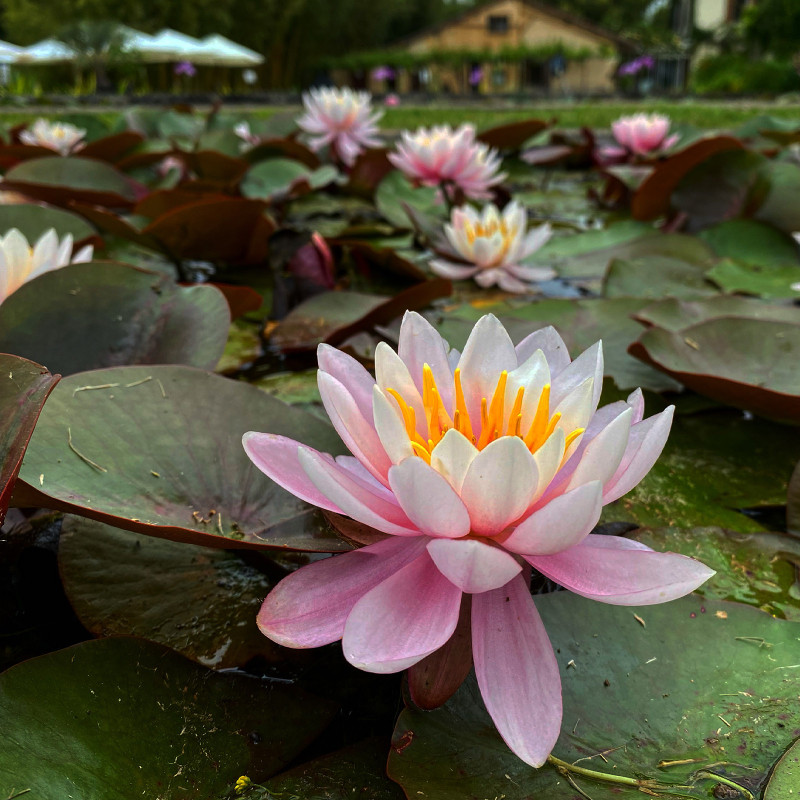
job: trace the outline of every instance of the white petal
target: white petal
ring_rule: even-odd
[[[585,449],[568,485],[568,490],[588,482],[598,480],[603,484],[609,481],[619,466],[624,455],[628,440],[633,412],[632,408],[627,408],[589,443]]]
[[[375,428],[379,440],[392,464],[397,464],[414,454],[400,411],[394,399],[387,398],[376,384],[373,390],[373,413]]]
[[[440,572],[462,591],[468,593],[480,593],[503,587],[522,571],[522,566],[514,557],[500,548],[474,539],[463,540],[443,539],[436,539],[428,543],[427,550]]]
[[[455,429],[449,429],[431,452],[431,466],[438,472],[445,477],[456,492],[460,493],[464,479],[471,463],[478,454],[478,450],[465,436]]]

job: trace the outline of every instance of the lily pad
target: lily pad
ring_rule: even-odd
[[[274,582],[233,552],[168,541],[126,531],[90,519],[68,516],[63,521],[58,552],[59,568],[66,593],[82,624],[98,637],[130,635],[161,643],[208,667],[223,669],[242,666],[255,656],[273,656],[280,649],[258,631],[255,615]]]
[[[670,526],[682,528],[713,525],[742,533],[762,531],[770,526],[767,521],[740,511],[762,506],[781,506],[786,502],[787,482],[794,466],[800,459],[800,439],[784,426],[758,418],[748,419],[733,409],[677,416],[664,451],[643,481],[632,492],[604,508],[603,521],[628,521],[640,526],[657,527]]]
[[[551,764],[535,771],[516,758],[500,739],[484,709],[475,681],[470,679],[444,707],[427,713],[410,707],[400,714],[387,769],[410,797],[423,796],[446,800],[482,800],[503,794],[507,800],[545,797],[549,800],[573,800],[581,795],[603,800],[643,797],[635,780],[654,780],[654,785],[642,784],[654,796],[668,796],[669,784],[678,797],[708,798],[717,784],[723,792],[733,783],[755,792],[765,781],[770,767],[800,730],[800,711],[792,669],[800,658],[800,624],[779,620],[742,605],[688,597],[669,603],[635,610],[644,624],[636,620],[634,609],[597,603],[572,594],[554,593],[536,599],[561,667],[564,703],[563,728],[553,755],[565,762],[609,776],[604,782],[573,771],[569,780]],[[621,777],[631,778],[634,786],[618,782]]]
[[[694,324],[718,317],[732,317],[748,319],[782,321],[800,325],[800,308],[790,305],[775,305],[751,298],[731,295],[718,295],[707,299],[697,300],[688,300],[668,299],[648,305],[635,314],[636,319],[646,324],[672,331],[679,331]]]
[[[784,420],[800,421],[800,372],[796,369],[800,356],[800,326],[780,321],[748,319],[730,319],[725,317],[708,320],[676,332],[654,328],[647,331],[628,349],[633,355],[658,368],[695,391],[716,400],[766,416]]]
[[[0,527],[5,517],[15,480],[19,471],[25,451],[44,403],[60,377],[50,374],[45,367],[14,355],[0,354]]]
[[[248,170],[241,184],[241,190],[244,197],[269,200],[281,199],[296,194],[301,194],[321,188],[336,180],[339,173],[335,168],[329,165],[312,170],[300,162],[283,158],[276,158],[258,162]]]
[[[707,272],[708,276],[724,290],[731,292],[741,292],[767,298],[800,298],[800,291],[797,287],[800,282],[800,266],[792,264],[775,266],[724,259]]]
[[[405,209],[406,205],[426,217],[432,216],[443,217],[446,210],[443,204],[437,202],[437,190],[429,187],[413,187],[401,172],[395,170],[386,175],[379,185],[375,195],[375,205],[380,214],[397,228],[402,229],[408,229],[412,227],[412,221]]]
[[[131,181],[110,165],[101,161],[73,156],[65,158],[55,156],[23,162],[9,170],[4,177],[4,187],[56,205],[67,205],[74,200],[109,207],[128,208],[132,206],[135,195]]]
[[[649,258],[629,260],[614,259],[610,264],[604,280],[603,293],[605,297],[638,297],[655,299],[664,297],[691,298],[712,296],[718,293],[714,285],[706,280],[704,267],[678,259],[661,256],[654,256]]]
[[[232,548],[272,548],[329,552],[349,549],[331,530],[320,513],[276,485],[252,465],[241,445],[241,436],[250,429],[288,436],[325,452],[342,453],[342,442],[328,423],[270,397],[253,386],[184,366],[131,366],[92,371],[67,377],[51,396],[30,443],[14,495],[16,505],[54,507],[129,530],[189,543]]]
[[[726,221],[701,231],[698,236],[710,245],[716,255],[722,258],[731,258],[764,266],[779,266],[799,263],[797,245],[791,236],[768,224],[750,219],[739,219]]]
[[[0,795],[10,798],[25,793],[41,800],[63,800],[68,797],[101,797],[107,800],[128,800],[132,797],[158,797],[164,800],[203,800],[221,795],[243,772],[262,780],[282,768],[326,727],[335,711],[331,703],[284,684],[263,682],[244,675],[216,674],[159,645],[128,637],[86,642],[21,664],[0,675],[0,717],[6,738],[0,756]]]
[[[0,319],[0,348],[46,364],[50,369],[66,374],[102,367],[124,364],[181,363],[210,369],[215,366],[224,350],[230,318],[227,302],[220,291],[210,286],[179,286],[167,276],[112,262],[93,262],[72,265],[46,273],[23,285],[3,303]],[[53,327],[55,319],[58,323],[57,336]]]
[[[785,753],[775,766],[769,781],[764,791],[764,800],[784,800],[797,792],[800,788],[800,739],[798,739]]]
[[[776,161],[769,164],[769,175],[770,189],[763,203],[757,211],[756,218],[771,224],[789,234],[800,230],[800,165]]]
[[[489,128],[478,133],[475,139],[499,150],[518,150],[530,139],[545,130],[549,125],[548,121],[532,118]]]
[[[60,238],[71,233],[75,242],[97,235],[94,228],[81,217],[63,209],[30,204],[4,205],[0,221],[0,235],[4,235],[10,228],[18,228],[30,243],[33,243],[51,228],[55,229]]]

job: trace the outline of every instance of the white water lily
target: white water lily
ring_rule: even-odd
[[[72,257],[73,239],[72,234],[66,234],[60,241],[55,229],[47,230],[32,247],[25,237],[17,228],[8,231],[5,236],[0,237],[0,303],[25,283],[44,273],[75,263],[90,262],[93,256],[93,246],[87,245]]]
[[[468,263],[457,263],[444,259],[434,259],[431,263],[432,270],[441,277],[458,280],[472,277],[480,286],[487,287],[497,284],[506,291],[521,293],[531,289],[527,282],[550,279],[556,274],[548,267],[524,266],[521,261],[543,246],[552,235],[551,225],[544,224],[528,232],[526,210],[514,200],[501,212],[492,204],[486,205],[481,213],[467,205],[453,210],[450,224],[445,225],[445,234],[457,257]]]
[[[27,145],[40,146],[57,151],[60,155],[65,156],[77,150],[86,134],[86,129],[81,129],[69,123],[56,122],[52,123],[45,119],[40,118],[35,121],[30,129],[20,132],[19,137],[20,141]]]

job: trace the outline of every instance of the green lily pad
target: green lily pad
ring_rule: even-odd
[[[491,312],[502,318],[516,342],[532,331],[550,325],[555,326],[563,337],[573,358],[602,338],[604,347],[605,374],[613,378],[618,389],[629,390],[638,387],[659,391],[680,388],[677,382],[660,374],[650,367],[645,368],[626,352],[628,345],[641,334],[641,328],[631,317],[648,302],[645,298],[623,298],[571,300],[552,299],[519,305],[512,301],[476,307],[465,305],[434,317],[434,323],[453,347],[462,348],[474,322],[486,313]]]
[[[737,219],[723,222],[700,232],[698,236],[709,245],[717,256],[765,266],[783,266],[799,262],[797,245],[791,236],[768,224],[750,219]]]
[[[0,717],[6,738],[0,756],[0,794],[6,798],[28,793],[39,800],[61,800],[71,797],[129,800],[133,797],[158,797],[167,800],[203,800],[218,796],[244,772],[262,780],[282,768],[326,727],[335,712],[331,703],[284,684],[263,682],[247,676],[214,673],[159,645],[130,638],[117,638],[86,642],[15,666],[0,676]]]
[[[289,195],[306,193],[323,187],[335,181],[339,174],[335,167],[328,165],[312,170],[300,162],[283,158],[274,158],[258,162],[250,167],[243,179],[241,185],[242,194],[246,197],[266,200],[283,198]]]
[[[800,266],[792,264],[777,266],[743,262],[725,258],[708,271],[707,276],[727,292],[741,292],[767,298],[786,298],[795,299],[800,297],[800,291],[797,287],[800,282]]]
[[[677,552],[699,560],[717,572],[697,592],[706,598],[734,601],[757,607],[775,617],[800,622],[800,594],[795,572],[800,564],[800,540],[784,534],[769,532],[742,534],[715,527],[700,527],[687,529],[676,528],[640,529],[627,535],[657,550]]]
[[[764,800],[784,800],[800,792],[800,738],[792,744],[775,766],[769,781],[764,791]]]
[[[262,353],[262,348],[258,325],[238,318],[232,322],[229,331],[225,349],[216,367],[216,371],[222,373],[234,373],[256,360]]]
[[[10,228],[18,228],[30,243],[33,243],[51,228],[55,229],[60,238],[71,233],[75,242],[96,235],[95,229],[82,218],[68,211],[53,207],[47,207],[33,204],[5,205],[2,211],[2,229],[0,235],[4,235]]]
[[[718,401],[778,419],[800,421],[800,371],[796,368],[800,357],[800,326],[780,321],[721,317],[695,324],[676,333],[655,328],[646,331],[630,348],[631,353],[661,370],[695,391]]]
[[[60,377],[50,374],[45,367],[14,355],[0,354],[0,527],[7,510],[15,480],[19,471],[25,451],[45,401]]]
[[[19,164],[6,172],[3,188],[19,191],[31,197],[58,205],[67,205],[74,200],[110,207],[130,208],[135,198],[132,184],[126,177],[112,166],[101,161],[72,156],[68,158],[55,156],[30,160]]]
[[[769,162],[768,171],[770,187],[769,192],[755,215],[756,219],[769,223],[788,234],[800,230],[800,165],[778,161]]]
[[[549,763],[537,771],[516,758],[500,739],[484,709],[475,681],[471,678],[445,706],[430,712],[409,708],[402,712],[396,728],[388,764],[389,776],[400,783],[409,797],[423,796],[444,800],[472,800],[505,796],[506,800],[546,797],[550,800],[576,800],[580,795],[602,800],[643,797],[638,787],[615,782],[620,777],[655,780],[648,793],[657,797],[709,798],[717,784],[722,792],[733,783],[753,791],[763,784],[771,765],[800,731],[800,714],[794,670],[800,659],[800,624],[779,620],[742,605],[688,597],[666,604],[637,609],[606,605],[565,593],[554,593],[535,599],[561,665],[564,705],[562,732],[553,754],[562,761],[610,776],[606,782],[573,772],[570,782]],[[658,790],[667,784],[684,787],[670,794]]]
[[[224,349],[230,318],[228,306],[223,293],[211,286],[180,287],[167,276],[112,262],[93,262],[72,265],[46,273],[23,285],[3,303],[0,319],[0,348],[46,364],[51,370],[66,374],[107,366],[138,363],[182,363],[209,369],[215,366]],[[57,320],[57,336],[53,326]]]
[[[408,229],[412,228],[412,222],[404,206],[408,206],[423,215],[444,218],[447,208],[441,203],[437,203],[437,190],[429,187],[419,187],[415,188],[401,172],[394,170],[386,175],[377,188],[375,195],[375,205],[379,213],[397,228],[402,229]]]
[[[762,531],[769,525],[738,510],[761,506],[782,505],[786,502],[787,480],[800,456],[800,438],[785,426],[757,418],[747,419],[738,412],[718,410],[689,416],[677,415],[664,451],[643,481],[632,492],[604,508],[603,521],[627,521],[643,526],[654,527],[671,526],[684,528],[713,525],[744,533]]]
[[[630,260],[614,259],[610,264],[604,280],[603,293],[605,297],[638,297],[658,299],[664,297],[691,298],[712,296],[718,293],[716,288],[705,278],[705,268],[679,259],[661,256]]]
[[[242,666],[255,656],[272,657],[280,649],[257,630],[256,616],[261,604],[274,583],[255,567],[244,562],[236,553],[170,541],[121,530],[93,520],[68,515],[63,521],[58,552],[59,568],[65,591],[82,625],[99,637],[130,635],[161,643],[208,667],[223,669]]]
[[[672,331],[678,331],[700,322],[719,317],[732,317],[749,319],[783,321],[800,325],[800,308],[790,305],[777,305],[746,297],[719,295],[701,300],[689,300],[667,299],[645,307],[636,313],[636,319],[646,324]]]
[[[64,379],[45,407],[23,463],[13,501],[19,505],[52,507],[101,521],[123,529],[206,546],[334,551],[350,549],[332,533],[320,512],[277,486],[252,465],[241,445],[241,436],[250,429],[285,435],[326,452],[342,453],[342,444],[330,425],[315,417],[284,404],[254,387],[186,366],[139,366],[112,368],[77,374]]]

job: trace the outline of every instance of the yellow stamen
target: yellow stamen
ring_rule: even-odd
[[[484,420],[484,410],[486,399],[482,399],[482,419],[483,425],[480,438],[477,446],[480,450],[496,438],[496,434],[502,433],[502,425],[504,414],[504,399],[508,375],[508,371],[503,371],[499,379],[492,398],[485,421]]]
[[[520,386],[518,389],[516,397],[509,416],[508,435],[519,435],[519,430],[521,423],[521,413],[520,415],[524,393],[524,387]]]
[[[569,448],[574,441],[585,432],[585,428],[577,428],[570,433],[566,438],[565,443],[565,452]]]
[[[546,440],[553,432],[556,426],[560,420],[562,416],[562,412],[556,412],[551,418],[548,424],[544,434],[543,439]]]
[[[529,449],[533,449],[533,445],[541,439],[547,425],[549,414],[550,384],[546,384],[542,390],[535,414],[534,418],[524,439],[525,444]]]
[[[464,397],[460,374],[460,368],[456,368],[454,372],[455,402],[456,409],[455,413],[458,417],[458,421],[457,429],[471,441],[474,437],[471,422]]]
[[[426,461],[426,463],[430,464],[431,458],[429,451],[423,446],[416,442],[412,441],[411,446],[416,454],[417,455],[422,458]]]

